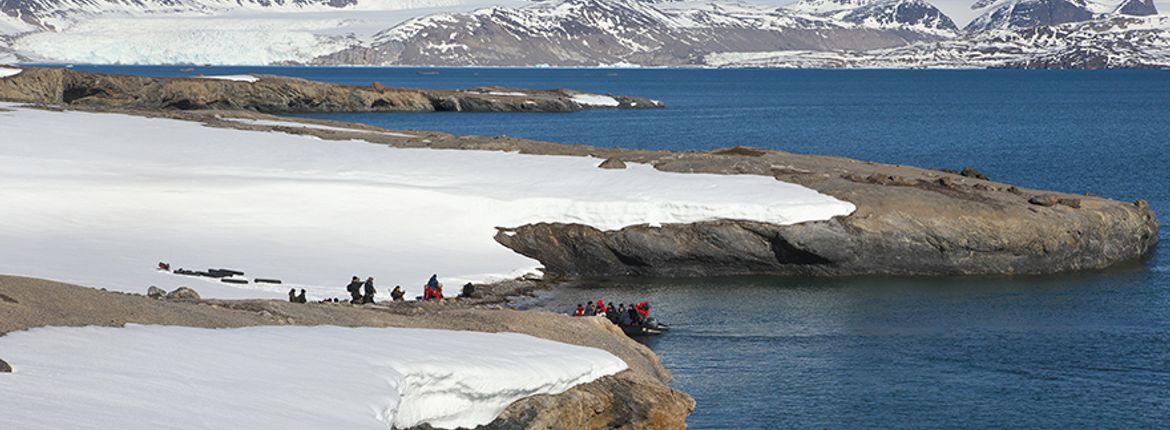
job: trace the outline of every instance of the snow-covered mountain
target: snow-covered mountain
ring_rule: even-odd
[[[959,30],[954,22],[936,7],[922,0],[801,0],[789,8],[792,10],[858,24],[866,24],[877,27],[917,27],[922,29],[952,32]]]
[[[694,4],[680,3],[654,3],[636,0],[563,0],[537,3],[521,8],[489,8],[470,13],[442,14],[413,19],[376,36],[373,45],[354,48],[316,60],[323,64],[360,62],[373,64],[526,66],[540,65],[588,66],[626,64],[663,66],[700,65],[704,55],[709,52],[767,50],[776,48],[823,50],[864,50],[902,46],[915,42],[941,39],[940,29],[890,22],[852,22],[800,13],[785,8],[719,3]]]
[[[0,0],[0,63],[31,60],[88,63],[159,64],[234,64],[570,66],[638,65],[645,66],[792,67],[1140,67],[1160,65],[1169,30],[1151,0],[980,0],[973,6],[983,12],[963,29],[927,0],[800,0],[790,5],[743,3],[738,0],[69,0]]]
[[[1049,26],[1086,21],[1123,15],[1134,16],[1145,16],[1158,14],[1152,0],[980,0],[972,5],[972,9],[983,12],[966,26],[967,31],[976,32],[997,29],[1013,29]]]
[[[1114,17],[1086,22],[1020,29],[986,31],[973,36],[880,50],[832,52],[798,51],[718,53],[710,55],[705,59],[708,65],[719,67],[793,67],[816,68],[1067,68],[1090,69],[1113,68],[1170,68],[1170,16],[1159,15],[1144,17]]]

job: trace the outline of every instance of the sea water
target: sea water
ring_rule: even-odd
[[[647,342],[674,374],[674,386],[694,396],[699,404],[688,423],[695,428],[1163,428],[1170,424],[1170,258],[1164,250],[1145,261],[1099,272],[1033,277],[918,278],[860,277],[835,279],[769,278],[583,281],[542,296],[539,306],[565,312],[588,300],[653,303],[653,313],[673,327],[669,333]],[[76,66],[80,70],[160,76],[181,76],[249,73],[283,75],[348,84],[455,89],[489,85],[524,88],[561,88],[655,98],[669,106],[660,110],[601,110],[562,114],[506,113],[397,113],[305,115],[311,117],[360,122],[395,129],[439,130],[458,134],[499,135],[602,146],[697,151],[741,145],[935,168],[975,167],[996,181],[1073,193],[1089,192],[1125,201],[1147,199],[1163,221],[1170,218],[1170,71],[1010,71],[479,69]],[[1161,249],[1169,236],[1163,225]]]

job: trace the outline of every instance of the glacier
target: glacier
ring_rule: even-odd
[[[488,423],[513,402],[533,395],[562,393],[568,389],[626,369],[626,363],[606,351],[549,341],[521,334],[394,328],[372,328],[272,326],[228,329],[130,325],[123,328],[91,327],[73,328],[51,327],[11,333],[0,337],[0,350],[15,372],[0,374],[0,428],[29,430],[202,428],[209,429],[377,429],[402,428],[428,423],[439,428],[473,427]]]

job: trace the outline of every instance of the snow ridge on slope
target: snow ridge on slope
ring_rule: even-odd
[[[1152,0],[981,0],[972,5],[972,9],[984,11],[964,28],[971,33],[998,29],[1003,30],[1051,26],[1121,16],[1141,16],[1156,15],[1157,11]]]
[[[625,362],[605,351],[544,340],[521,334],[416,329],[276,326],[222,329],[130,325],[124,328],[41,328],[0,336],[0,348],[16,372],[0,375],[0,428],[29,430],[201,428],[206,429],[371,429],[404,428],[427,423],[439,428],[474,427],[493,421],[511,402],[535,395],[561,393],[571,388],[626,369]]]

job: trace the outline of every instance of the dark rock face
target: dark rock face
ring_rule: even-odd
[[[796,183],[856,204],[855,213],[825,221],[786,225],[730,220],[652,226],[632,226],[611,232],[575,224],[542,223],[501,230],[494,239],[515,251],[541,261],[549,275],[571,277],[646,276],[681,277],[764,274],[826,276],[874,274],[911,275],[1040,274],[1103,268],[1147,256],[1157,243],[1158,221],[1147,205],[1123,203],[1092,197],[1030,192],[1004,184],[921,169],[768,151],[766,156],[746,158],[699,154],[643,155],[642,162],[651,162],[660,170],[683,172],[761,174]],[[789,166],[777,171],[774,166]]]
[[[21,74],[0,81],[0,100],[22,102],[60,104],[83,107],[158,110],[248,110],[262,112],[384,112],[407,111],[552,112],[569,112],[598,107],[576,103],[573,99],[575,92],[564,90],[525,90],[523,96],[502,95],[479,91],[460,91],[393,89],[373,85],[360,87],[339,85],[275,76],[263,76],[256,82],[243,82],[189,78],[155,78],[93,74],[61,69],[25,68]],[[619,109],[663,108],[662,104],[645,98],[618,96]]]
[[[905,24],[945,30],[957,31],[959,29],[950,18],[934,6],[924,1],[914,0],[903,1],[875,2],[859,7],[851,11],[841,18],[845,21],[859,24],[867,22],[875,22],[883,24]]]
[[[1124,15],[1139,16],[1146,16],[1159,14],[1152,0],[1127,0],[1117,7],[1116,13]]]
[[[972,21],[965,29],[970,32],[975,32],[998,28],[1026,28],[1048,26],[1074,22],[1088,21],[1094,18],[1093,14],[1082,5],[1069,0],[1025,0],[1002,4]]]
[[[0,373],[11,373],[13,370],[11,366],[6,362],[2,360],[0,360]]]

